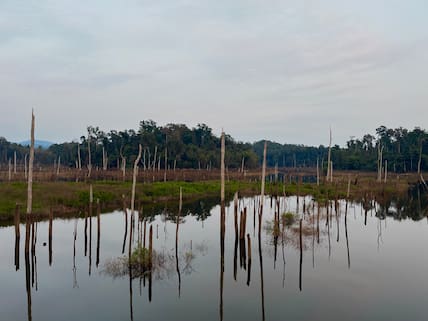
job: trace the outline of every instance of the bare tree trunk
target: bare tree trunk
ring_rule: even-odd
[[[421,174],[421,166],[422,150],[422,141],[420,144],[419,156],[418,165],[418,174]]]
[[[126,159],[122,154],[121,158],[122,156],[122,178],[124,182],[126,178]]]
[[[349,175],[348,174],[348,178],[347,193],[347,199],[349,199],[350,193],[351,176]]]
[[[78,163],[78,168],[80,172],[81,169],[81,160],[80,147],[80,143],[77,143],[77,147],[78,147],[77,151]]]
[[[165,147],[165,157],[164,172],[164,182],[166,182],[167,170],[167,147]]]
[[[157,146],[155,146],[154,158],[153,163],[153,171],[155,171],[156,167],[156,160],[157,150]]]
[[[27,165],[27,159],[28,155],[26,154],[25,153],[24,160],[24,175],[26,180],[28,178]]]
[[[142,147],[140,143],[139,148],[139,152],[137,157],[134,163],[133,176],[132,188],[131,201],[131,215],[133,218],[134,213],[135,197],[136,180],[137,178],[138,164],[141,158],[142,151]]]
[[[331,160],[330,165],[330,182],[333,182],[333,163]]]
[[[57,170],[56,174],[59,175],[60,171],[60,162],[61,160],[59,155],[58,157]]]
[[[265,140],[264,145],[263,158],[262,171],[261,186],[261,190],[260,209],[260,214],[262,214],[263,205],[264,203],[265,185],[266,167],[266,163],[267,147],[267,143]]]
[[[17,155],[15,150],[14,152],[14,173],[16,176],[17,172]]]
[[[275,166],[275,174],[274,172],[275,179],[275,183],[279,182],[278,181],[278,163],[276,163]]]
[[[8,162],[8,181],[11,181],[12,171],[12,167],[11,160],[9,157]]]
[[[146,148],[144,148],[143,155],[143,170],[146,171]]]
[[[241,173],[244,173],[244,168],[245,156],[242,157],[241,166]]]
[[[317,157],[317,186],[319,186],[320,179],[319,175],[320,177],[319,172],[319,160]]]
[[[29,161],[28,177],[27,192],[27,215],[31,215],[32,211],[32,194],[33,174],[34,152],[34,137],[35,123],[35,119],[34,112],[32,111],[31,132],[30,156]]]
[[[381,144],[379,142],[378,149],[378,179],[377,177],[378,182],[381,182],[382,176],[382,166],[383,162],[382,160],[383,146],[379,145]]]
[[[387,181],[387,175],[388,171],[387,166],[388,164],[386,159],[385,161],[384,176],[384,183],[388,182]]]
[[[91,156],[90,141],[91,139],[89,131],[88,132],[88,138],[87,142],[88,148],[88,166],[87,164],[88,170],[88,178],[92,177],[91,176],[92,165],[91,162]]]
[[[223,131],[222,130],[221,137],[221,181],[221,204],[224,204],[225,198],[225,135]]]
[[[105,150],[104,145],[102,148],[103,164],[103,171],[106,171],[107,169],[107,154]]]
[[[331,157],[331,149],[332,139],[332,135],[331,126],[330,128],[329,145],[328,155],[327,168],[327,181],[331,180],[330,179],[330,175]]]

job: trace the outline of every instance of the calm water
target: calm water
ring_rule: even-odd
[[[428,220],[397,219],[382,215],[378,204],[368,211],[365,225],[365,211],[359,204],[349,204],[345,215],[346,203],[341,200],[337,216],[332,206],[328,225],[326,208],[321,208],[318,234],[317,208],[308,197],[297,204],[295,196],[280,200],[281,212],[287,210],[298,214],[296,222],[290,226],[280,225],[277,236],[274,221],[275,206],[266,198],[263,215],[260,242],[258,236],[258,219],[254,222],[254,198],[240,199],[239,208],[247,207],[246,231],[251,239],[251,265],[248,261],[247,240],[235,243],[234,215],[233,202],[226,209],[226,222],[224,260],[224,273],[221,273],[220,211],[219,205],[210,208],[200,202],[187,210],[179,227],[178,250],[178,266],[175,254],[176,229],[175,216],[167,210],[153,214],[146,224],[153,227],[153,248],[162,261],[158,263],[151,277],[130,279],[126,269],[122,271],[120,263],[128,252],[130,231],[126,235],[124,255],[125,214],[119,211],[101,215],[99,246],[97,250],[97,219],[93,216],[91,236],[88,221],[87,252],[85,257],[85,219],[53,220],[52,262],[49,266],[48,222],[38,223],[34,253],[26,263],[24,252],[25,226],[21,225],[19,270],[15,266],[15,236],[13,227],[0,228],[0,320],[259,320],[422,320],[426,317],[428,298],[428,252]],[[136,215],[132,247],[136,246],[143,227],[139,225]],[[300,269],[299,216],[303,217],[302,264]],[[246,247],[243,258],[240,254],[241,245]],[[310,212],[303,214],[303,201]],[[397,213],[392,206],[389,213]],[[97,252],[100,260],[97,267]]]

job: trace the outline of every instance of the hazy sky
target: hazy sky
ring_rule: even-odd
[[[95,1],[65,0],[0,0],[0,135],[14,141],[28,140],[31,108],[36,110],[36,138],[60,142],[77,138],[84,134],[88,125],[97,125],[103,130],[138,128],[139,120],[152,119],[159,124],[184,123],[191,127],[206,122],[217,134],[223,129],[237,139],[247,141],[269,139],[284,143],[299,143],[311,145],[328,144],[328,127],[332,126],[334,143],[343,144],[351,137],[374,131],[379,125],[428,128],[428,0],[361,0],[357,1],[251,0],[143,0],[125,1],[101,0]]]

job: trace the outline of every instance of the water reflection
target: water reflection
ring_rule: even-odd
[[[208,310],[215,305],[216,317],[207,319],[229,320],[237,318],[237,306],[248,300],[248,307],[242,314],[250,313],[249,319],[278,319],[279,311],[287,309],[294,317],[298,310],[286,302],[291,298],[296,302],[311,300],[313,293],[322,293],[328,281],[341,286],[340,291],[349,295],[365,281],[358,279],[362,266],[368,271],[364,276],[371,280],[369,273],[375,273],[379,279],[392,269],[376,269],[391,249],[392,244],[418,263],[414,268],[413,275],[421,275],[423,266],[428,264],[426,256],[414,254],[417,244],[421,244],[425,237],[419,233],[401,232],[401,229],[426,228],[403,218],[424,218],[426,214],[426,196],[415,192],[413,200],[417,213],[406,217],[403,210],[409,206],[396,201],[373,200],[368,192],[360,204],[344,200],[336,200],[316,202],[309,197],[300,197],[299,213],[288,209],[296,209],[297,197],[276,197],[267,200],[263,209],[258,198],[239,198],[238,202],[213,208],[204,225],[200,224],[201,216],[194,215],[182,204],[170,210],[163,205],[159,212],[139,209],[138,218],[127,215],[127,210],[100,216],[100,207],[97,203],[97,239],[96,264],[99,269],[91,272],[92,236],[92,211],[90,206],[84,218],[65,221],[49,219],[47,223],[32,221],[27,217],[25,250],[21,255],[18,229],[11,227],[10,254],[14,251],[10,264],[14,273],[25,273],[19,270],[19,256],[24,255],[28,320],[40,320],[44,315],[40,312],[41,300],[34,299],[34,315],[32,315],[32,298],[46,295],[51,274],[59,281],[63,275],[63,262],[69,262],[65,274],[69,287],[79,294],[92,293],[85,305],[103,300],[116,307],[124,305],[128,319],[140,319],[146,312],[149,319],[157,313],[168,319],[161,307],[166,303],[173,311],[184,310],[177,320],[188,319],[192,308],[188,301],[196,302]],[[50,246],[45,252],[37,248],[38,238],[43,242],[47,234]],[[423,292],[425,287],[408,279],[409,290]],[[52,265],[52,235],[55,227],[55,265],[47,270],[48,263]],[[413,239],[411,251],[401,240],[403,234]],[[78,263],[86,265],[89,259],[89,279],[86,270],[79,274]],[[72,265],[73,281],[70,285],[70,244],[73,249]],[[79,227],[84,231],[85,243],[77,240]],[[340,297],[328,292],[329,298],[345,304]],[[258,253],[259,265],[252,261],[253,253]],[[101,287],[100,297],[93,296],[96,287]],[[121,284],[125,285],[126,299],[121,296]],[[351,290],[346,287],[348,278],[353,285]],[[135,279],[140,285],[140,291],[135,290]],[[368,267],[364,264],[367,257],[372,266]],[[128,247],[127,255],[123,255],[125,243]],[[77,304],[83,304],[79,298],[73,297]],[[257,241],[250,236],[257,231]],[[401,288],[406,288],[406,283],[400,282]],[[277,297],[285,302],[279,305]],[[207,256],[209,248],[215,249]],[[114,310],[106,305],[106,311]],[[332,281],[336,274],[339,280]],[[386,297],[392,294],[381,292]],[[103,236],[101,240],[101,219]],[[418,305],[421,312],[424,305]],[[385,271],[379,276],[378,270]],[[157,224],[162,224],[159,232]],[[353,262],[351,267],[351,249]],[[253,219],[246,217],[253,214]]]

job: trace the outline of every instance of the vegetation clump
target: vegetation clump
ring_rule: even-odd
[[[283,223],[285,226],[289,226],[293,225],[296,220],[295,214],[294,214],[290,212],[286,212],[282,214],[282,217]]]

